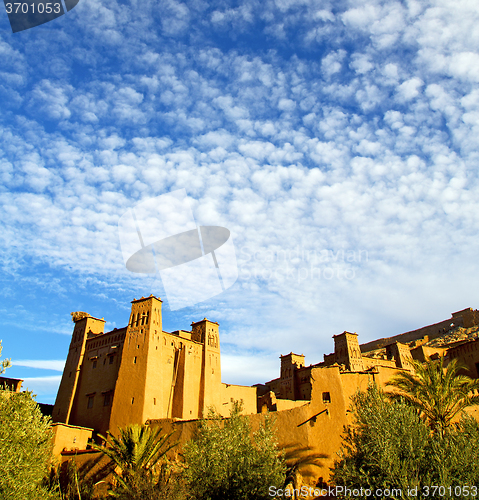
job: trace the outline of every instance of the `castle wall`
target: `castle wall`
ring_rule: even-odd
[[[203,347],[200,343],[187,339],[179,341],[183,346],[181,351],[179,368],[174,391],[173,406],[172,411],[169,416],[188,419],[193,418],[197,418],[200,413],[200,398],[201,382],[202,360]]]
[[[461,324],[465,328],[470,328],[478,324],[479,324],[479,311],[471,308],[466,308],[466,309],[453,313],[452,314],[453,321],[457,324]]]
[[[438,357],[444,354],[447,350],[447,348],[436,347],[432,347],[421,345],[412,349],[411,350],[411,354],[413,359],[417,361],[424,362],[429,358],[433,357],[434,358]]]
[[[229,416],[234,401],[241,401],[243,408],[242,414],[251,414],[257,412],[257,391],[256,387],[241,386],[237,385],[226,384],[222,383],[221,386],[221,396],[220,396],[222,403],[217,409],[220,414],[225,417]]]
[[[384,366],[393,368],[396,367],[396,361],[394,360],[390,360],[382,358],[363,356],[363,362],[365,371],[366,370],[373,368],[373,367]]]
[[[479,324],[479,311],[467,307],[466,309],[452,313],[451,318],[446,320],[411,331],[391,337],[378,339],[361,345],[360,348],[363,353],[378,349],[395,342],[408,343],[426,336],[431,340],[439,336],[450,329],[452,323],[455,326],[462,326],[466,328]]]
[[[69,423],[75,398],[78,398],[78,384],[84,357],[87,339],[93,336],[103,334],[105,320],[94,318],[85,313],[81,313],[81,317],[73,317],[75,324],[67,358],[64,369],[52,416],[54,422],[58,422]]]
[[[76,425],[92,428],[104,435],[108,429],[116,382],[122,358],[122,350],[125,338],[125,328],[98,335],[93,336],[86,341],[83,360],[78,380],[78,384],[69,422]]]
[[[64,451],[86,450],[89,440],[91,441],[93,429],[60,423],[53,423],[52,428],[54,439],[53,456],[59,458]]]
[[[472,378],[479,378],[479,338],[478,340],[470,341],[452,348],[448,350],[448,357],[450,360],[457,359],[461,362],[467,366],[468,370],[466,374]]]

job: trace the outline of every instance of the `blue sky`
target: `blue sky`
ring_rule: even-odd
[[[0,16],[0,241],[1,245],[0,332],[5,354],[15,363],[6,375],[25,379],[40,401],[53,403],[73,328],[69,312],[80,310],[107,319],[107,329],[127,324],[131,299],[152,293],[164,298],[164,330],[184,329],[205,316],[221,324],[223,382],[247,384],[263,382],[279,375],[279,355],[292,351],[306,354],[307,363],[319,362],[333,347],[331,336],[345,330],[358,332],[360,342],[413,329],[449,317],[451,312],[479,304],[478,267],[479,5],[466,0],[395,1],[249,0],[241,1],[82,1],[61,19],[12,35],[5,12]],[[228,291],[193,307],[170,312],[160,278],[129,273],[124,266],[118,234],[118,218],[140,201],[184,188],[198,224],[225,226],[232,232],[240,277]]]

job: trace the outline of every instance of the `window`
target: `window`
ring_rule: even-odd
[[[136,355],[133,360],[133,364],[136,364],[137,360],[137,359]]]
[[[153,404],[156,405],[156,398],[153,398]]]
[[[134,397],[132,397],[131,402],[131,404],[134,404]]]
[[[96,358],[93,362],[93,369],[95,369],[97,365],[97,361]]]
[[[110,356],[109,361],[110,366],[112,363],[113,365],[114,360],[114,356]]]
[[[88,399],[87,408],[89,409],[93,408],[94,396],[89,396]]]
[[[111,400],[111,393],[107,393],[104,395],[104,399],[103,406],[110,406]]]
[[[323,403],[331,403],[331,399],[330,394],[329,392],[324,392],[323,391],[322,396]]]

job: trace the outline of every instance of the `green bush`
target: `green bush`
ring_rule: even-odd
[[[33,399],[30,392],[17,393],[2,389],[0,393],[0,499],[5,500],[39,500],[45,498],[56,498],[55,494],[42,487],[42,481],[47,474],[50,463],[52,447],[50,423],[49,417],[43,416],[37,404]]]
[[[451,426],[442,435],[431,431],[430,426],[420,416],[420,412],[406,401],[401,399],[391,401],[375,385],[371,385],[366,392],[356,394],[353,398],[353,409],[356,419],[356,425],[347,427],[340,459],[334,465],[331,479],[333,484],[354,489],[360,488],[369,489],[373,492],[371,498],[381,498],[374,495],[375,489],[401,489],[402,495],[391,496],[388,498],[417,498],[415,494],[407,495],[408,490],[427,491],[426,487],[442,486],[446,489],[435,495],[443,499],[458,498],[454,493],[454,486],[477,486],[479,491],[479,425],[473,418],[464,415],[459,423]],[[466,498],[479,498],[479,494],[470,495]]]
[[[196,500],[257,500],[270,498],[267,492],[270,486],[281,487],[285,479],[285,467],[284,462],[277,449],[271,420],[267,419],[257,432],[252,433],[248,419],[240,415],[241,407],[236,402],[229,419],[222,419],[218,414],[211,412],[208,419],[201,422],[195,439],[186,445],[184,454],[186,467],[184,477],[186,484],[187,497]]]

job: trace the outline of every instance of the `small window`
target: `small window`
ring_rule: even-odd
[[[133,364],[136,364],[137,360],[137,359],[136,355],[133,360]]]
[[[71,377],[72,373],[70,370],[69,375],[69,379]]]
[[[153,398],[153,404],[156,405],[156,398]]]
[[[89,409],[93,408],[94,396],[90,396],[88,397],[88,401],[87,408]]]
[[[134,404],[134,397],[132,397],[131,402],[131,404]]]
[[[112,394],[108,393],[104,395],[104,399],[103,406],[110,406],[111,399],[111,395]]]
[[[97,365],[97,360],[94,360],[93,363],[93,369],[95,369]]]
[[[323,403],[331,403],[331,399],[330,394],[329,392],[324,392],[323,391],[322,396]]]
[[[109,363],[110,365],[113,364],[114,360],[114,356],[110,356]]]

